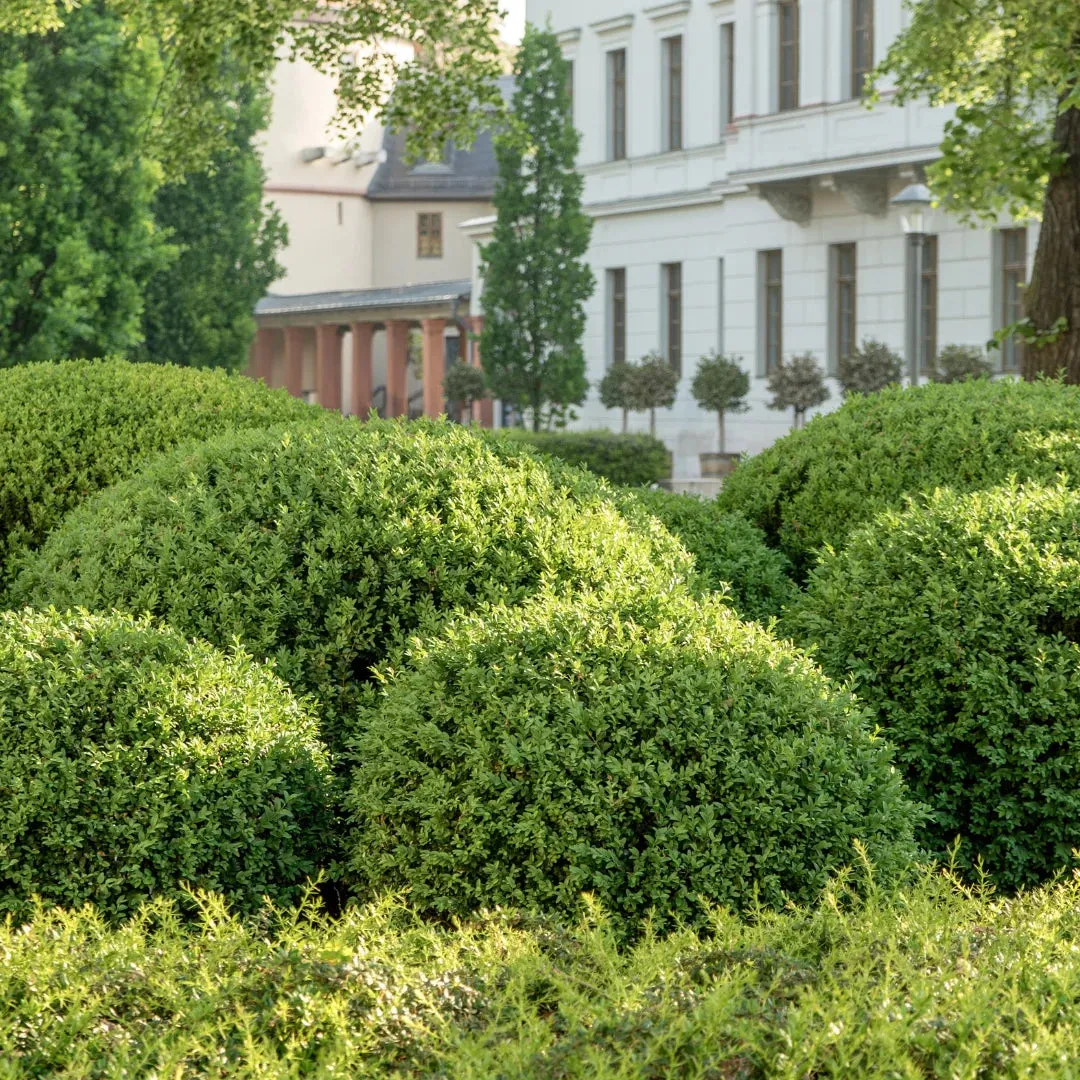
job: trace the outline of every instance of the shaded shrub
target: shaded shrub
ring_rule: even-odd
[[[954,383],[972,379],[988,377],[992,374],[992,364],[983,351],[971,346],[949,345],[942,348],[934,360],[930,375],[935,382],[944,383]]]
[[[110,916],[123,915],[154,894],[178,895],[181,884],[224,890],[243,908],[257,907],[264,893],[279,901],[293,899],[306,876],[316,873],[330,821],[329,770],[314,723],[276,678],[241,655],[225,656],[206,645],[188,643],[178,634],[129,617],[25,612],[0,612],[0,842],[0,911],[25,912],[30,894],[70,907],[92,902]]]
[[[284,421],[329,416],[281,391],[272,391],[250,379],[217,371],[107,360],[22,365],[0,370],[0,548],[0,573],[12,554],[25,547],[36,547],[70,509],[92,494],[136,472],[149,458],[188,439],[199,439],[238,428],[257,428]]]
[[[336,745],[336,723],[348,713],[371,668],[409,634],[459,606],[472,607],[487,601],[515,602],[542,588],[573,591],[584,586],[674,589],[690,571],[690,560],[668,533],[643,512],[632,525],[614,506],[609,488],[595,477],[504,443],[483,441],[450,422],[307,425],[230,435],[168,455],[70,515],[17,579],[11,592],[19,603],[152,612],[183,632],[223,645],[237,637],[256,657],[274,659],[279,674],[297,690],[317,695],[323,707],[327,737]]]
[[[876,522],[852,535],[842,553],[825,557],[783,626],[804,643],[814,643],[822,666],[837,677],[853,676],[857,693],[876,710],[916,796],[935,809],[926,829],[927,842],[940,854],[960,835],[966,864],[980,854],[995,881],[1010,888],[1039,881],[1070,864],[1072,848],[1080,847],[1080,538],[1080,492],[1035,486],[957,495],[945,489],[920,499],[907,510],[885,512]]]
[[[889,386],[900,382],[903,363],[901,357],[881,341],[867,337],[850,355],[839,357],[837,375],[845,397],[855,393],[875,393]]]
[[[793,598],[797,590],[790,576],[791,565],[782,553],[768,547],[762,533],[739,514],[721,510],[714,500],[706,500],[696,496],[641,488],[627,493],[626,497],[635,500],[658,518],[694,557],[700,583],[708,590],[726,592],[731,604],[743,618],[764,621],[781,613],[783,606]]]
[[[854,859],[854,840],[864,840],[884,877],[892,876],[913,857],[912,824],[916,816],[883,743],[867,732],[862,711],[797,654],[715,601],[645,598],[622,608],[581,595],[566,601],[543,598],[517,609],[487,609],[448,626],[442,638],[415,640],[400,669],[388,673],[358,741],[353,785],[347,800],[351,874],[360,889],[407,889],[411,901],[424,911],[456,915],[496,904],[571,912],[588,891],[627,929],[653,910],[660,925],[702,919],[706,901],[741,907],[813,898],[836,867]]]
[[[671,457],[662,441],[645,434],[619,434],[606,430],[578,432],[574,431],[534,432],[516,428],[493,431],[491,438],[513,440],[529,444],[538,450],[568,463],[585,467],[615,485],[624,486],[647,485],[669,477],[671,473]]]
[[[1062,469],[1080,476],[1080,388],[1051,381],[1028,382],[977,380],[956,385],[928,385],[907,389],[892,387],[870,397],[852,396],[837,411],[814,419],[804,431],[793,433],[744,463],[726,481],[718,500],[723,508],[740,512],[764,530],[771,544],[787,553],[801,577],[813,563],[816,550],[826,543],[839,548],[850,532],[885,508],[902,506],[903,496],[948,485],[957,490],[976,490],[1004,482],[1011,473],[1023,479],[1052,479]]]

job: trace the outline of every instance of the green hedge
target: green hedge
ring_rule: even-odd
[[[948,485],[956,490],[977,490],[1003,483],[1011,474],[1023,479],[1052,480],[1061,469],[1070,472],[1080,486],[1080,387],[1048,381],[980,380],[956,384],[887,389],[867,397],[853,396],[836,411],[816,419],[744,463],[727,480],[718,500],[723,508],[740,512],[764,530],[771,543],[787,553],[801,577],[812,565],[821,545],[842,546],[849,533],[884,509],[902,506],[904,496]]]
[[[90,495],[137,471],[147,459],[188,439],[199,439],[238,428],[248,428],[328,414],[244,377],[216,371],[108,360],[21,365],[0,371],[0,574],[11,555],[25,547],[36,547],[69,510]]]
[[[624,486],[648,485],[671,477],[671,456],[662,441],[646,434],[620,434],[607,430],[583,431],[531,432],[516,427],[491,432],[490,438],[518,440],[569,463],[586,467],[615,485]]]
[[[752,1080],[805,1077],[862,1080],[870,1078],[1037,1080],[1073,1077],[1080,1030],[1080,886],[1074,881],[1009,900],[964,892],[929,874],[889,904],[874,896],[866,903],[838,888],[819,907],[745,920],[716,911],[708,936],[686,932],[620,949],[601,923],[569,928],[503,914],[449,929],[423,924],[396,903],[346,911],[340,919],[328,920],[316,909],[260,922],[236,919],[209,901],[202,922],[187,932],[159,905],[124,927],[108,930],[91,914],[41,913],[26,927],[0,924],[0,1057],[11,1080],[90,1076],[110,1080],[142,1076],[221,1079],[372,1077],[561,1080]]]
[[[677,494],[658,489],[638,488],[626,495],[658,518],[694,557],[700,583],[708,590],[725,592],[734,608],[744,618],[761,621],[780,615],[784,606],[794,598],[798,590],[791,578],[791,565],[782,553],[768,547],[762,532],[740,515],[722,510],[714,500],[706,500],[690,494]]]
[[[279,674],[298,691],[315,694],[323,706],[327,737],[337,746],[337,722],[349,714],[371,667],[413,632],[461,605],[469,609],[487,601],[515,602],[544,588],[573,592],[582,587],[671,590],[692,572],[689,557],[655,520],[641,512],[634,524],[616,510],[606,484],[588,474],[503,443],[487,443],[456,424],[370,422],[360,424],[306,425],[234,434],[176,451],[72,513],[35,556],[10,591],[16,604],[152,612],[182,632],[225,646],[237,637],[256,657],[274,659]]]
[[[700,920],[706,901],[744,907],[814,898],[833,870],[855,857],[854,841],[864,841],[884,876],[895,874],[913,858],[912,823],[918,817],[891,765],[888,748],[867,732],[864,713],[794,652],[717,602],[649,598],[620,606],[580,594],[563,602],[543,598],[515,609],[492,608],[454,622],[440,639],[415,640],[406,661],[387,680],[361,729],[348,809],[351,877],[361,890],[404,889],[424,912],[461,914],[497,904],[570,912],[589,891],[625,926],[632,928],[651,910],[660,926],[677,919]]]
[[[0,911],[25,914],[31,893],[64,906],[92,902],[111,916],[123,915],[154,894],[178,895],[181,884],[225,890],[245,909],[258,906],[264,893],[280,901],[295,898],[298,885],[317,871],[330,825],[330,772],[312,720],[273,676],[241,655],[227,656],[130,617],[0,612]]]
[[[935,808],[926,841],[942,854],[959,834],[965,842],[960,856],[967,867],[979,855],[995,881],[1010,888],[1043,880],[1071,863],[1071,851],[1080,846],[1080,539],[1080,493],[1060,488],[1005,488],[959,496],[945,489],[922,499],[906,511],[885,513],[872,525],[854,534],[841,554],[827,556],[809,579],[807,593],[784,621],[784,628],[816,649],[816,657],[833,676],[853,676],[856,691],[877,713],[917,796]]]

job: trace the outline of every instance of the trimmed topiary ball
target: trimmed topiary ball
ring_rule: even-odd
[[[20,365],[0,371],[0,567],[0,574],[11,555],[25,547],[35,548],[70,509],[90,495],[136,472],[149,458],[188,439],[200,439],[234,429],[264,427],[274,423],[331,415],[247,378],[216,371],[112,360],[80,361]]]
[[[791,565],[782,553],[768,547],[761,531],[740,515],[722,510],[714,500],[706,500],[690,494],[677,494],[661,490],[636,489],[628,495],[660,520],[694,557],[700,583],[707,590],[724,592],[732,606],[743,618],[762,621],[779,616],[785,604],[792,600],[798,589],[790,577]]]
[[[123,917],[152,895],[181,895],[181,884],[223,891],[242,909],[255,909],[264,895],[281,902],[296,898],[305,879],[317,871],[331,824],[331,773],[313,721],[272,674],[241,655],[223,655],[206,644],[187,642],[176,633],[130,617],[26,612],[0,612],[0,912],[25,912],[32,894],[65,907],[94,903],[109,917]]]
[[[232,435],[175,452],[73,513],[29,563],[11,591],[18,603],[153,613],[184,633],[224,645],[236,638],[257,657],[274,659],[278,673],[296,690],[318,696],[332,745],[372,667],[410,635],[453,609],[494,601],[516,602],[543,588],[573,592],[582,587],[674,589],[693,571],[689,557],[654,519],[640,511],[635,525],[617,511],[606,484],[582,471],[543,460],[525,448],[484,441],[453,423],[307,425]]]
[[[1080,487],[1080,387],[1049,381],[978,380],[958,384],[886,389],[869,397],[853,396],[834,412],[813,420],[803,431],[793,433],[741,465],[726,481],[718,500],[723,508],[741,512],[792,560],[800,579],[811,568],[822,545],[842,546],[850,532],[884,509],[901,507],[904,496],[948,485],[956,490],[979,490],[1005,482],[1010,475],[1042,481],[1053,480],[1061,469],[1073,474]]]
[[[841,554],[826,555],[783,625],[803,643],[816,645],[816,657],[829,674],[853,678],[855,690],[877,713],[915,794],[935,810],[926,828],[927,844],[942,855],[958,835],[965,841],[960,855],[968,867],[980,855],[995,882],[1012,888],[1042,880],[1071,863],[1071,850],[1080,846],[1080,495],[1062,487],[1028,486],[959,495],[945,489],[920,499],[906,510],[885,512],[876,522],[854,534]]]
[[[415,639],[400,669],[387,672],[356,749],[357,766],[348,802],[354,883],[370,890],[407,889],[411,901],[425,911],[456,915],[499,904],[573,913],[586,891],[629,928],[653,910],[661,925],[700,918],[709,902],[743,907],[812,899],[836,869],[856,859],[854,840],[864,841],[880,875],[889,879],[913,858],[912,827],[918,813],[906,796],[885,744],[869,733],[861,707],[825,680],[810,662],[757,626],[740,622],[719,600],[643,599],[620,608],[583,595],[570,600],[539,599],[517,608],[488,609],[452,624],[441,638]]]

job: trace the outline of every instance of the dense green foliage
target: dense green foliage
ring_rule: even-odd
[[[916,854],[910,837],[918,813],[905,794],[885,744],[868,733],[864,713],[846,693],[834,690],[802,656],[716,602],[672,597],[597,599],[580,593],[564,601],[543,597],[521,607],[486,609],[448,625],[442,638],[414,639],[399,669],[386,671],[376,701],[361,726],[348,809],[351,878],[361,889],[404,889],[420,911],[459,914],[495,905],[573,912],[588,891],[631,933],[651,911],[658,925],[700,920],[708,901],[740,907],[812,900],[834,870],[854,859],[854,841],[862,840],[884,876],[895,875]]]
[[[649,415],[649,435],[655,437],[656,408],[671,408],[675,402],[679,380],[679,374],[664,356],[657,352],[649,352],[637,363],[628,365],[624,378],[624,394],[630,411],[647,411]]]
[[[796,593],[796,587],[790,576],[791,565],[782,553],[768,547],[761,531],[737,513],[722,510],[714,500],[706,500],[690,494],[676,494],[661,490],[636,489],[628,495],[657,517],[694,557],[700,582],[706,589],[725,592],[730,603],[743,618],[764,621],[779,614]]]
[[[850,531],[886,508],[901,506],[904,496],[946,485],[962,491],[994,486],[1014,474],[1020,478],[1051,479],[1063,469],[1080,479],[1080,390],[1057,383],[977,380],[957,385],[928,385],[910,389],[889,388],[873,396],[851,398],[835,412],[815,419],[805,430],[791,434],[740,466],[727,480],[718,500],[723,508],[739,511],[764,530],[771,543],[785,552],[801,574],[809,568],[820,545],[842,546]]]
[[[815,655],[826,671],[841,679],[850,674],[860,697],[876,711],[916,795],[935,809],[927,833],[930,848],[940,854],[960,835],[966,865],[980,855],[993,879],[1010,888],[1043,880],[1071,863],[1071,850],[1080,847],[1080,565],[1080,493],[1060,487],[1008,487],[959,496],[945,488],[901,511],[889,511],[851,537],[842,553],[825,557],[808,581],[807,592],[782,623],[801,642],[816,645]]]
[[[719,444],[718,450],[722,453],[726,451],[725,414],[746,412],[749,408],[745,400],[750,390],[750,375],[744,369],[740,357],[729,357],[713,351],[701,357],[691,385],[691,392],[698,405],[702,408],[716,413],[718,418]]]
[[[247,909],[258,905],[263,894],[287,901],[317,868],[330,823],[330,771],[313,721],[276,678],[241,655],[229,656],[129,617],[0,612],[0,853],[0,911],[25,912],[31,894],[71,907],[91,902],[111,916],[126,914],[151,895],[177,895],[182,884],[226,891]]]
[[[270,391],[253,381],[216,372],[110,361],[28,365],[0,371],[0,551],[0,573],[17,550],[38,545],[70,509],[95,492],[136,472],[150,457],[181,442],[239,428],[260,427],[286,420],[329,416],[289,396],[283,391]]]
[[[947,383],[960,382],[973,378],[988,377],[993,373],[990,361],[980,349],[968,346],[948,345],[939,351],[933,362],[933,367],[930,373],[932,379],[937,382]]]
[[[794,426],[797,430],[803,427],[807,410],[824,403],[830,395],[825,379],[825,374],[811,352],[807,352],[785,359],[781,358],[767,379],[767,388],[772,396],[766,407],[778,411],[785,411],[791,407],[794,414]]]
[[[71,356],[94,357],[125,350],[141,339],[142,290],[152,273],[169,260],[168,246],[153,220],[151,207],[159,177],[154,167],[139,157],[158,70],[153,52],[133,47],[115,15],[103,13],[101,3],[91,2],[70,13],[65,29],[45,37],[0,34],[0,268],[0,366]]]
[[[671,456],[661,440],[645,434],[617,434],[605,429],[593,431],[576,431],[532,432],[517,428],[497,429],[492,437],[527,443],[542,452],[574,465],[583,466],[617,486],[647,485],[671,477]]]
[[[585,322],[584,305],[593,292],[595,280],[585,260],[593,223],[580,207],[584,181],[575,168],[580,139],[571,115],[568,66],[555,33],[528,25],[514,65],[515,85],[511,123],[495,137],[498,178],[494,198],[496,218],[491,241],[481,248],[485,280],[484,303],[485,317],[481,343],[484,371],[494,396],[528,413],[536,432],[552,418],[563,419],[585,399],[588,387],[585,358],[581,343]]]
[[[903,366],[901,357],[881,341],[867,337],[850,355],[839,357],[837,375],[845,397],[855,393],[869,394],[878,392],[888,386],[900,383]]]
[[[453,608],[500,600],[514,602],[542,588],[574,590],[587,586],[670,590],[690,571],[690,561],[673,539],[644,513],[634,525],[616,510],[605,484],[584,472],[539,458],[526,448],[477,438],[458,424],[371,422],[299,425],[227,435],[156,460],[140,474],[71,513],[11,589],[16,602],[153,612],[181,631],[223,646],[238,638],[256,657],[275,659],[278,672],[295,688],[319,696],[331,742],[369,672],[398,641]]]

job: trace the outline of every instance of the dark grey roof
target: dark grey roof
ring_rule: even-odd
[[[386,131],[383,144],[388,159],[379,165],[368,187],[367,197],[374,200],[463,200],[490,199],[494,192],[497,170],[491,131],[481,132],[473,146],[467,150],[451,145],[445,163],[422,163],[411,165],[405,159],[405,134]],[[508,75],[498,79],[498,88],[504,100],[508,102],[513,93],[514,79]]]
[[[292,295],[269,294],[256,305],[255,315],[306,314],[344,310],[371,309],[450,302],[471,296],[471,280],[461,280],[352,291],[340,291]]]

